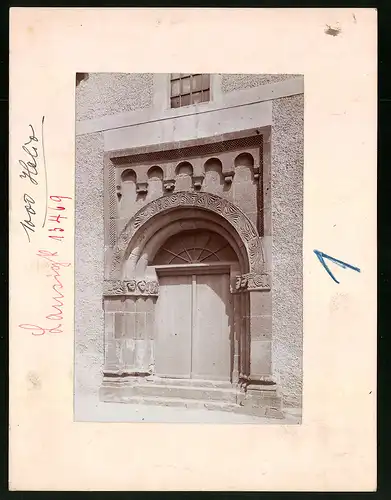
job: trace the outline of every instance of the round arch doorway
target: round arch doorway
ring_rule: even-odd
[[[155,375],[164,378],[208,380],[232,382],[233,362],[234,310],[230,284],[231,277],[239,265],[237,255],[226,239],[215,231],[198,229],[182,231],[168,238],[160,247],[150,265],[154,267],[159,279],[159,297],[156,304],[155,315]]]

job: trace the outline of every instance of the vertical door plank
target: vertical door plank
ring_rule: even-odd
[[[190,378],[191,370],[191,340],[192,316],[191,303],[192,287],[191,276],[185,276],[171,277],[160,277],[159,297],[156,304],[155,339],[155,373],[159,376],[163,377],[184,378]]]
[[[195,323],[192,334],[192,378],[226,381],[230,380],[231,362],[230,332],[232,327],[232,307],[229,288],[229,275],[197,275],[197,279],[195,303]]]

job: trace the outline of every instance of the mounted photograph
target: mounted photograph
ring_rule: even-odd
[[[74,421],[131,422],[301,424],[302,410],[303,300],[303,182],[304,156],[304,76],[295,74],[81,73],[76,74],[75,285]]]

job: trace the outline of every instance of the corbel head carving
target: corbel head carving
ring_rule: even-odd
[[[223,172],[224,183],[225,182],[227,184],[232,184],[235,173],[232,169],[231,171]]]
[[[174,179],[170,179],[168,180],[164,180],[163,185],[165,190],[170,192],[174,190],[175,186],[175,181]]]
[[[201,189],[204,178],[204,176],[200,176],[202,175],[198,176],[193,176],[193,185],[194,189],[198,190]]]

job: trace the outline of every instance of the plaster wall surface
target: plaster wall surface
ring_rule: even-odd
[[[76,98],[76,120],[84,120],[106,116],[128,111],[145,108],[151,106],[153,95],[153,74],[131,74],[109,73],[89,73],[87,79],[82,81],[77,87]]]
[[[75,273],[75,397],[76,410],[79,397],[89,394],[96,395],[102,378],[101,371],[103,363],[104,335],[104,321],[102,303],[104,265],[103,180],[103,137],[101,133],[95,133],[76,138],[76,198]]]
[[[221,77],[221,89],[223,93],[227,93],[248,88],[258,87],[262,85],[279,82],[301,76],[302,75],[282,74],[262,74],[260,75],[256,74],[223,74]]]
[[[272,147],[272,265],[273,343],[273,368],[280,382],[285,404],[292,406],[301,406],[302,382],[302,340],[303,268],[302,249],[303,227],[303,176],[304,154],[304,95],[298,95],[273,101],[273,119],[271,143]]]
[[[82,419],[82,402],[88,393],[97,400],[103,362],[104,323],[102,301],[104,268],[103,181],[103,155],[105,150],[126,148],[203,137],[255,127],[272,126],[271,140],[273,264],[273,368],[280,382],[285,405],[301,406],[302,326],[302,187],[303,165],[303,95],[299,94],[270,101],[236,106],[229,109],[205,113],[205,120],[196,115],[183,116],[182,121],[169,119],[163,121],[79,135],[76,141],[76,195],[75,358],[75,419]],[[83,126],[93,119],[110,115],[115,119],[116,114],[153,106],[153,75],[91,75],[88,80],[81,83],[76,90],[77,119]],[[233,97],[247,94],[243,89],[257,85],[270,84],[269,75],[244,75],[247,79],[241,79],[242,75],[222,75],[222,91]],[[292,75],[271,75],[278,77],[292,77]],[[127,82],[131,85],[129,91],[125,92]],[[126,93],[126,98],[121,100],[122,92]],[[122,90],[115,92],[118,84]]]

